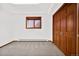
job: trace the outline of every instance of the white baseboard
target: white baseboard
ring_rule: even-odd
[[[10,40],[8,41],[3,42],[0,44],[0,48],[11,42],[15,41],[14,40]]]
[[[17,40],[15,41],[50,41],[52,40],[42,39],[19,39]]]
[[[42,39],[14,39],[6,41],[1,44],[0,43],[0,47],[1,47],[11,42],[16,41],[40,41],[38,42],[43,41],[50,41],[52,40]]]

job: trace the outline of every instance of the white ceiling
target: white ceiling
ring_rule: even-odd
[[[47,13],[52,12],[53,14],[56,10],[56,9],[60,7],[63,3],[47,3],[33,4],[15,4],[5,3],[1,3],[0,5],[0,9],[11,13]]]

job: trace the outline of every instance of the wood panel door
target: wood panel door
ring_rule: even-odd
[[[59,10],[56,14],[55,12],[54,19],[54,43],[59,47],[61,51],[63,51],[65,55],[70,55],[68,56],[72,55],[76,55],[76,21],[77,23],[76,18],[77,18],[76,15],[76,4],[72,3],[74,4],[65,4],[62,8],[61,6],[61,10],[60,8]],[[79,44],[79,43],[77,44],[78,46]],[[79,53],[78,49],[77,50]]]
[[[54,42],[57,46],[58,47],[60,48],[60,21],[61,23],[60,18],[60,13],[59,12],[55,14],[54,17],[54,32],[53,30],[54,34]]]
[[[67,51],[67,44],[66,33],[67,29],[66,31],[67,27],[66,29],[67,26],[66,19],[67,21],[66,16],[66,8],[64,8],[66,7],[62,8],[61,13],[61,30],[60,34],[61,40],[61,49],[64,53],[66,56],[67,52],[66,49]]]
[[[53,30],[54,34],[54,42],[59,48],[60,44],[60,22],[59,13],[58,13],[54,15],[54,22],[53,20],[54,26],[54,30],[53,28],[54,32]]]
[[[66,31],[67,35],[67,52],[68,54],[66,55],[75,55],[76,53],[76,20],[75,16],[76,18],[75,13],[76,9],[75,11],[76,7],[76,4],[70,4],[67,8],[67,33]]]
[[[56,31],[56,27],[57,29],[56,25],[57,27],[56,22],[57,17],[56,14],[53,16],[53,26],[54,24],[53,29],[53,38],[54,36],[53,40],[54,44],[58,45],[57,44],[57,40],[55,39],[57,39],[56,34],[57,36]]]
[[[57,26],[56,25],[57,31],[56,29],[57,35],[57,40],[56,38],[57,42],[57,45],[61,50],[60,45],[61,42],[60,37],[61,25],[61,16],[59,11],[57,14],[56,24]]]

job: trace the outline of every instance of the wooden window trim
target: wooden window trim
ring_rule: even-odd
[[[41,17],[26,17],[26,29],[41,29]],[[27,21],[29,20],[33,20],[33,27],[27,27]],[[39,27],[35,27],[35,20],[40,20],[40,26]]]

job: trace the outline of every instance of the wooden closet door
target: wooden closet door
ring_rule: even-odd
[[[57,26],[56,25],[57,31],[56,29],[57,32],[57,36],[56,34],[57,40],[57,45],[60,49],[60,42],[61,44],[60,36],[61,24],[61,18],[60,20],[61,16],[59,11],[57,14],[56,24]]]
[[[54,44],[58,45],[57,44],[57,40],[55,39],[57,39],[56,34],[57,36],[56,31],[56,27],[57,29],[56,25],[57,27],[56,22],[57,17],[56,14],[53,16],[53,26],[54,24],[53,31],[53,38],[54,36],[53,40]]]
[[[76,53],[76,24],[75,26],[76,22],[75,16],[76,18],[75,13],[76,9],[75,11],[76,7],[76,4],[70,4],[67,8],[67,33],[66,31],[67,35],[66,34],[67,38],[67,52],[68,54],[66,55],[75,55]]]
[[[59,13],[56,13],[54,16],[54,32],[53,30],[54,34],[54,42],[59,48],[60,44],[60,18]]]
[[[61,39],[61,49],[64,53],[66,56],[67,52],[67,50],[66,52],[67,48],[67,44],[66,33],[67,29],[66,31],[67,28],[65,27],[67,26],[66,19],[67,21],[66,16],[66,7],[64,7],[63,9],[62,7],[61,14],[61,32],[60,33],[61,37],[60,35]]]

